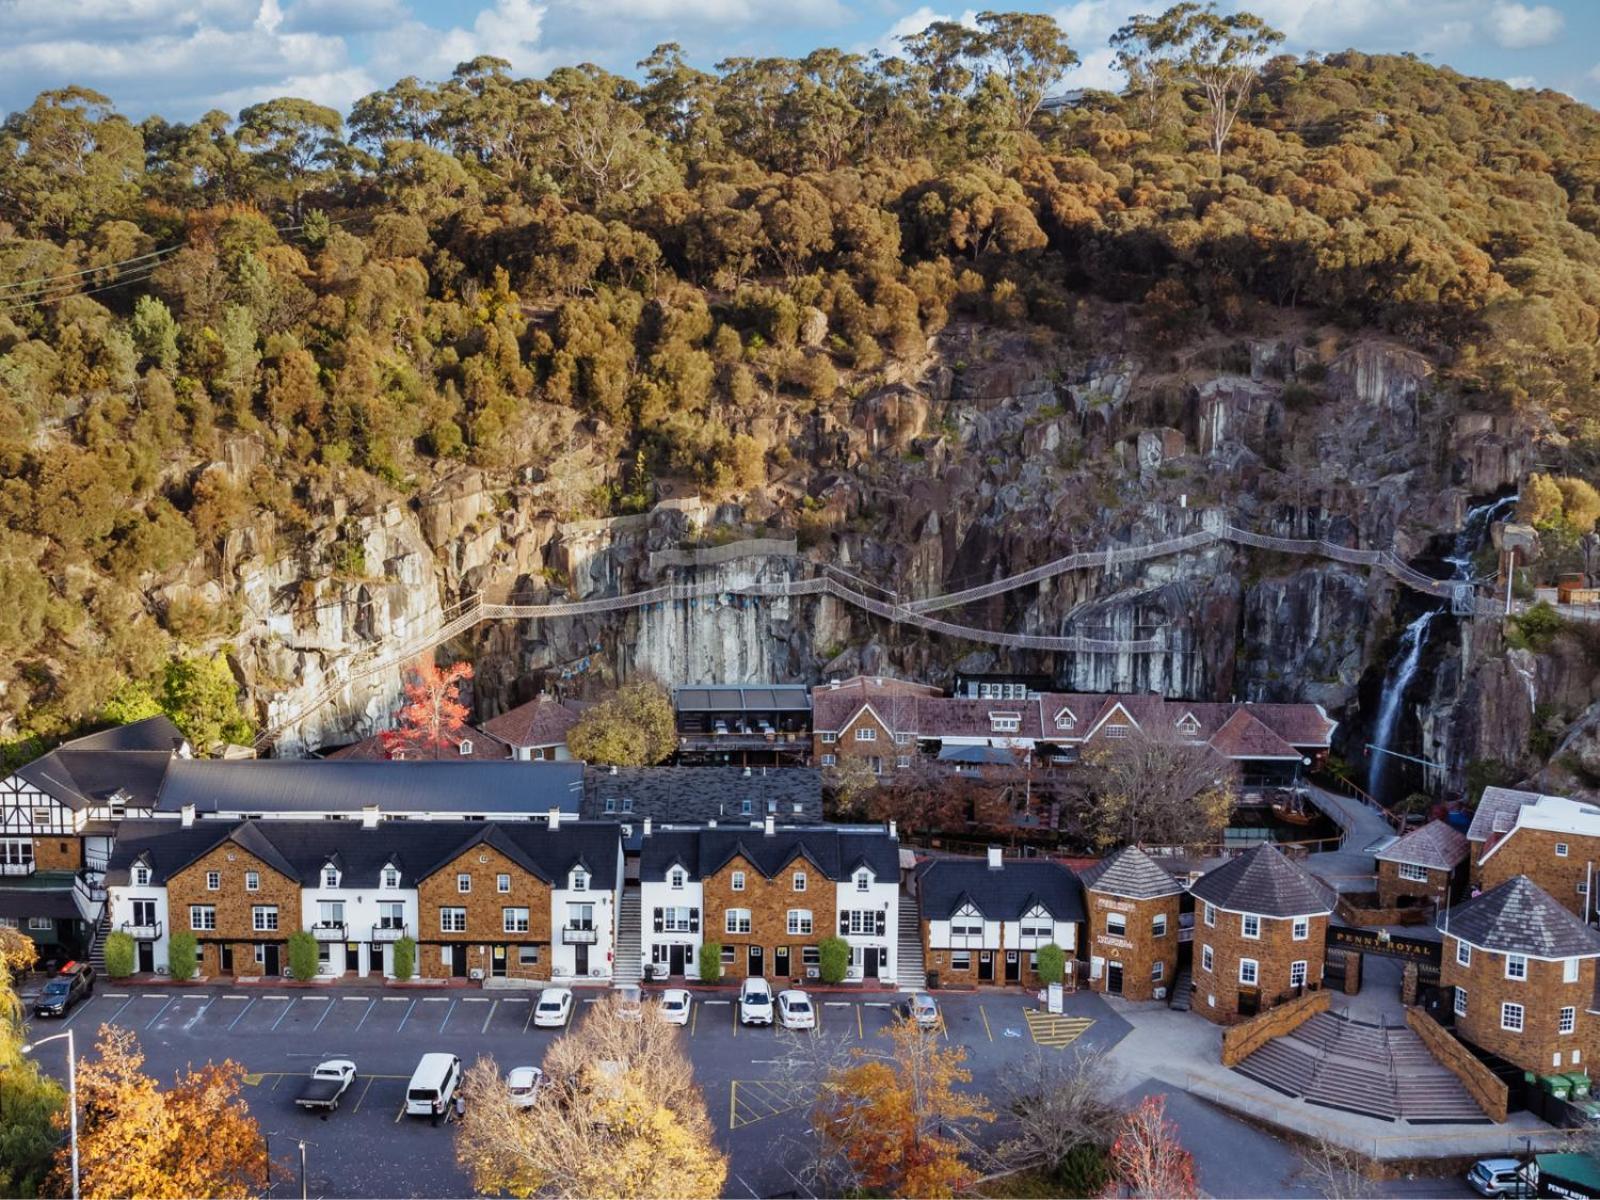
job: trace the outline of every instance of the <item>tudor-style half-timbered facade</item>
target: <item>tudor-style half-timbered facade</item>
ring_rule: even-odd
[[[1068,984],[1076,984],[1076,957],[1084,914],[1081,883],[1069,869],[1047,860],[1005,860],[999,847],[992,847],[984,859],[939,858],[920,865],[916,877],[925,963],[930,982],[936,975],[941,984],[1020,984],[1038,987],[1037,951],[1052,942],[1065,952]]]

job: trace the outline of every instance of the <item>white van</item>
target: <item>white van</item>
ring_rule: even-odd
[[[461,1079],[461,1066],[459,1058],[451,1054],[439,1052],[423,1055],[411,1078],[406,1094],[406,1114],[411,1115],[441,1116],[446,1113]]]

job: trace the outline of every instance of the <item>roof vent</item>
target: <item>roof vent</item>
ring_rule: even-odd
[[[775,817],[769,813],[765,818],[764,829],[765,836],[774,836],[776,831],[775,822]]]
[[[549,830],[554,831],[559,829],[561,814],[560,809],[556,807],[550,807],[547,813],[547,824]]]
[[[183,827],[189,827],[194,824],[196,817],[196,806],[193,804],[183,804],[180,809],[181,819],[181,823]]]
[[[649,816],[645,816],[643,823],[643,837],[648,838],[652,835],[653,827],[653,819]]]

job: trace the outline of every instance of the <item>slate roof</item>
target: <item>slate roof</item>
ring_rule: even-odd
[[[1037,700],[1010,700],[918,697],[916,701],[916,714],[915,730],[924,736],[945,738],[960,737],[1037,739],[1043,735],[1040,725],[1040,707]],[[1019,717],[1019,729],[1007,732],[994,730],[992,718],[997,715]]]
[[[1464,940],[1476,948],[1548,959],[1600,955],[1600,935],[1524,875],[1519,875],[1446,912],[1438,927],[1446,935]]]
[[[1406,834],[1373,856],[1379,860],[1413,865],[1436,870],[1452,870],[1465,860],[1469,851],[1469,843],[1465,835],[1445,821],[1435,820]]]
[[[163,714],[90,734],[63,744],[62,749],[97,751],[172,751],[187,740],[171,720]]]
[[[777,711],[808,712],[812,706],[806,685],[793,684],[737,685],[701,684],[676,687],[673,692],[674,709],[685,712],[720,712],[724,711],[765,712]]]
[[[513,753],[510,746],[500,739],[481,730],[467,727],[460,736],[447,739],[450,745],[436,757],[430,753],[421,761],[500,760],[511,758]],[[374,735],[323,756],[324,760],[343,761],[396,761],[384,747],[381,734]],[[460,752],[461,742],[467,742],[470,746],[464,755]]]
[[[1002,746],[956,744],[941,746],[936,761],[972,764],[1018,766],[1018,758],[1012,750]]]
[[[642,842],[640,861],[641,881],[660,881],[673,864],[682,865],[695,880],[713,873],[740,854],[768,878],[774,878],[798,858],[810,861],[831,881],[848,880],[858,865],[866,864],[881,883],[899,880],[899,842],[882,829],[834,826],[789,828],[779,825],[771,836],[760,826],[747,826],[658,830]]]
[[[1231,758],[1274,759],[1292,759],[1298,761],[1302,755],[1293,746],[1266,725],[1248,709],[1240,708],[1232,714],[1209,740],[1211,747],[1219,753]]]
[[[1050,860],[1028,859],[1004,861],[999,869],[990,868],[986,859],[960,858],[937,858],[921,864],[916,875],[922,920],[946,920],[969,900],[987,919],[1004,921],[1017,920],[1037,903],[1043,905],[1056,921],[1085,921],[1081,881],[1072,871]]]
[[[1275,918],[1320,915],[1333,911],[1336,900],[1334,892],[1270,843],[1263,843],[1209,871],[1194,883],[1191,890],[1195,896],[1223,909]]]
[[[1493,786],[1484,789],[1466,835],[1470,842],[1486,842],[1495,834],[1509,832],[1514,826],[1518,810],[1525,805],[1537,803],[1541,798],[1540,793],[1530,791]]]
[[[1179,894],[1184,890],[1182,884],[1140,848],[1127,845],[1078,874],[1086,889],[1134,900],[1144,900]]]
[[[168,766],[175,761],[171,750],[86,750],[73,746],[60,748],[18,769],[16,773],[36,788],[54,797],[74,810],[105,805],[117,792],[126,792],[128,805],[153,808]]]
[[[583,765],[576,762],[552,762],[253,760],[235,762],[174,760],[166,775],[157,806],[159,812],[175,814],[191,803],[199,814],[232,813],[334,812],[356,814],[369,805],[377,805],[385,812],[458,812],[466,814],[544,816],[551,807],[576,816],[581,798]]]
[[[530,748],[565,745],[567,734],[590,705],[586,702],[559,699],[553,696],[541,695],[483,723],[484,730],[512,746]]]
[[[658,823],[700,823],[712,820],[760,819],[770,813],[789,825],[822,821],[822,783],[820,769],[789,767],[750,771],[734,766],[667,766],[615,769],[590,767],[584,771],[584,795],[580,810],[584,819],[633,821],[648,816]],[[608,812],[606,800],[614,801]]]
[[[74,899],[71,887],[67,885],[61,889],[32,888],[28,889],[0,889],[0,917],[14,918],[20,921],[33,917],[81,920],[82,915]]]
[[[812,690],[813,730],[837,733],[866,704],[871,704],[880,717],[892,729],[915,733],[917,705],[919,697],[939,697],[937,687],[886,677],[853,677],[838,684],[817,687]]]
[[[219,822],[199,822],[191,826],[161,819],[123,823],[105,878],[109,886],[127,886],[133,864],[144,857],[152,870],[152,884],[157,885],[230,838],[292,879],[313,884],[330,858],[336,858],[342,872],[341,887],[376,887],[384,867],[392,865],[401,870],[401,887],[411,887],[481,842],[487,842],[547,881],[563,877],[580,860],[592,876],[593,890],[609,890],[615,887],[618,827],[609,823],[566,822],[554,833],[542,822],[385,821],[370,829],[352,822],[274,820],[237,822],[219,834]]]

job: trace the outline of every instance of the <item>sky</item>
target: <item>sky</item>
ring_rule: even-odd
[[[77,83],[104,92],[135,121],[151,114],[184,121],[216,107],[231,112],[271,96],[298,95],[347,110],[353,100],[411,74],[427,81],[446,78],[456,64],[483,53],[508,59],[520,74],[540,75],[559,65],[587,61],[626,74],[660,42],[678,41],[691,62],[707,69],[726,56],[801,55],[819,46],[894,51],[897,37],[939,19],[971,19],[973,8],[928,0],[0,0],[0,114],[26,107],[39,91]],[[1285,50],[1298,53],[1359,49],[1375,53],[1408,50],[1468,74],[1500,78],[1520,87],[1552,88],[1600,105],[1600,0],[1251,0],[1244,4],[1286,34]],[[1058,6],[1018,2],[997,7],[1049,12],[1062,24],[1083,62],[1061,86],[1117,86],[1106,39],[1133,11],[1159,12],[1166,0],[1071,0]],[[1239,7],[1238,0],[1219,0],[1223,10]]]

